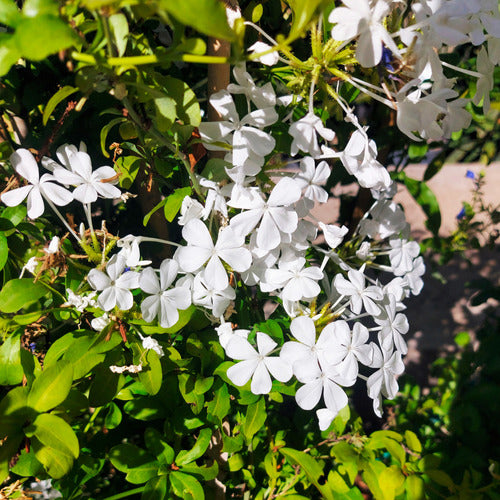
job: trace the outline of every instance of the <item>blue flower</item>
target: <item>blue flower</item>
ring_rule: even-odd
[[[458,214],[456,215],[456,219],[459,220],[463,219],[465,217],[466,213],[465,207],[462,207],[462,208]]]
[[[466,174],[466,178],[475,179],[475,173],[472,171],[471,170],[467,170]]]

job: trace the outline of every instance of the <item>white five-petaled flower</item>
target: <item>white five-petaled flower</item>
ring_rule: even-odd
[[[191,294],[187,287],[180,286],[169,289],[178,274],[178,263],[170,259],[165,259],[162,263],[159,270],[160,276],[159,280],[155,271],[151,268],[147,268],[143,270],[139,278],[139,285],[142,290],[151,295],[144,299],[141,305],[142,314],[145,321],[152,322],[157,316],[161,327],[168,328],[174,325],[179,320],[179,315],[178,310],[184,310],[188,308],[191,303]]]
[[[269,269],[265,274],[265,283],[261,287],[264,291],[268,291],[282,287],[281,295],[282,299],[288,301],[296,301],[306,299],[312,299],[318,295],[321,290],[317,282],[323,278],[323,272],[317,266],[305,267],[306,259],[301,256],[289,261],[281,261],[278,269]]]
[[[303,192],[303,196],[312,202],[325,203],[328,201],[328,192],[320,186],[326,184],[331,172],[329,167],[326,161],[322,161],[316,166],[313,158],[309,157],[305,157],[300,162],[300,167],[301,171],[296,178]]]
[[[365,286],[365,275],[363,274],[364,266],[359,271],[352,269],[348,272],[348,280],[339,273],[335,278],[334,285],[339,294],[350,297],[350,303],[352,311],[356,314],[360,313],[363,305],[368,314],[375,315],[380,314],[380,308],[377,302],[383,300],[383,294],[381,288],[377,286]]]
[[[230,303],[236,296],[234,288],[229,285],[224,289],[216,289],[208,283],[204,275],[206,271],[202,271],[195,276],[192,285],[192,290],[193,304],[201,306],[211,310],[213,315],[218,318],[223,315]]]
[[[142,336],[139,332],[139,336],[141,340],[143,348],[146,350],[152,350],[156,352],[159,357],[163,357],[164,356],[164,352],[162,347],[156,339],[151,336],[145,336],[147,337]]]
[[[132,271],[126,271],[126,262],[124,258],[115,254],[108,262],[106,266],[106,273],[93,268],[88,275],[87,280],[93,289],[101,292],[97,300],[99,307],[108,312],[116,306],[121,310],[129,310],[133,304],[133,296],[130,290],[139,287],[139,274]]]
[[[255,161],[260,158],[260,166],[264,162],[263,158],[274,150],[275,140],[272,136],[261,129],[274,123],[279,119],[274,107],[269,107],[252,111],[240,120],[233,98],[227,90],[222,90],[211,96],[210,103],[222,117],[223,121],[201,123],[199,128],[201,137],[207,149],[220,149],[218,145],[214,146],[210,143],[219,142],[226,142],[232,146],[232,162],[234,166],[244,166],[247,160]]]
[[[332,30],[332,39],[340,41],[347,41],[359,36],[357,43],[356,58],[363,67],[371,67],[377,65],[381,60],[384,43],[394,54],[400,54],[397,46],[383,24],[384,18],[389,14],[391,0],[342,0],[346,7],[335,7],[329,17],[329,22],[335,24]]]
[[[43,174],[40,179],[38,165],[31,152],[25,149],[19,149],[11,155],[10,160],[16,172],[27,180],[31,184],[3,193],[1,197],[2,202],[9,206],[18,206],[27,196],[27,214],[31,219],[35,219],[43,214],[44,210],[44,204],[43,197],[56,205],[61,206],[67,205],[73,200],[73,196],[69,191],[55,183],[56,179],[50,174]]]
[[[281,382],[287,382],[292,376],[292,369],[289,364],[279,357],[274,357],[270,356],[273,350],[277,347],[277,343],[266,334],[261,332],[257,332],[257,350],[252,346],[248,340],[240,336],[234,336],[227,344],[225,350],[227,355],[232,358],[240,361],[227,370],[227,376],[236,386],[244,386],[252,377],[251,390],[254,394],[266,394],[270,392],[272,387],[272,382],[270,374],[276,379]]]
[[[291,155],[293,156],[297,155],[298,151],[300,150],[311,155],[311,156],[316,157],[321,155],[321,150],[318,145],[317,133],[327,141],[331,141],[334,139],[335,135],[334,131],[325,127],[320,118],[310,111],[303,117],[291,125],[289,129],[289,133],[293,138],[291,146]]]
[[[250,267],[252,258],[251,253],[244,246],[244,238],[236,234],[231,227],[226,227],[220,230],[215,246],[207,228],[203,222],[198,219],[193,219],[184,226],[182,234],[188,245],[181,247],[177,250],[175,257],[182,270],[189,272],[197,271],[208,261],[204,273],[204,278],[210,286],[218,290],[224,290],[229,284],[227,273],[220,259],[222,259],[237,272],[245,271]]]
[[[297,212],[290,206],[300,199],[301,189],[295,180],[285,177],[279,181],[273,189],[267,201],[259,197],[252,197],[245,201],[241,200],[237,208],[249,209],[233,217],[230,222],[230,226],[241,236],[247,236],[258,224],[256,244],[262,249],[271,250],[279,246],[281,239],[280,231],[289,235],[297,228],[298,220]]]
[[[381,397],[384,396],[392,400],[396,395],[399,387],[396,378],[399,375],[404,372],[404,365],[401,358],[401,353],[397,351],[393,352],[387,351],[374,348],[374,356],[373,367],[378,368],[367,380],[367,388],[369,397],[373,399],[374,412],[380,417],[382,417],[381,406]]]
[[[53,175],[60,183],[69,186],[77,186],[73,193],[74,198],[84,204],[95,202],[100,195],[103,198],[115,199],[121,197],[121,191],[113,185],[118,182],[116,174],[113,168],[106,166],[101,167],[93,171],[90,156],[85,152],[79,151],[67,156],[67,164],[63,167],[58,165],[53,167]]]

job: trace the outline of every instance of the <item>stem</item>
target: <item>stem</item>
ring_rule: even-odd
[[[120,493],[106,498],[103,500],[116,500],[134,495],[140,493],[144,490],[145,486],[143,486],[138,488],[126,491],[127,492]]]
[[[480,73],[470,70],[465,69],[448,63],[444,61],[441,61],[441,62],[443,66],[461,73],[477,78],[481,78],[482,76]]]
[[[63,217],[52,201],[46,196],[44,194],[44,199],[56,214],[62,222],[64,225],[73,236],[76,240],[77,242],[81,244],[81,240]]]
[[[100,252],[100,246],[96,236],[92,221],[92,218],[90,209],[90,205],[91,204],[88,203],[84,204],[84,210],[89,226],[89,228],[91,232],[91,237],[95,252]]]

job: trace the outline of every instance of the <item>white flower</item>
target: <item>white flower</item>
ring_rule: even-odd
[[[333,344],[332,349],[325,352],[325,358],[328,363],[333,364],[344,379],[355,381],[358,374],[358,362],[370,367],[373,362],[373,343],[368,344],[369,336],[368,328],[356,321],[352,333],[345,321],[338,320],[326,326],[324,330],[329,329],[333,330],[331,336]]]
[[[397,276],[401,276],[413,269],[413,260],[420,254],[420,248],[418,243],[414,241],[408,241],[404,239],[394,238],[389,241],[391,248],[389,252],[389,257],[393,272]]]
[[[202,204],[196,200],[187,196],[183,199],[180,211],[180,215],[178,219],[178,224],[182,226],[186,224],[192,219],[199,219],[203,216],[204,208]]]
[[[119,374],[126,372],[131,373],[138,373],[142,371],[142,363],[138,364],[140,365],[128,365],[122,366],[112,365],[109,367],[110,371],[114,373]]]
[[[373,318],[376,323],[381,326],[378,336],[380,346],[386,351],[392,351],[394,346],[401,354],[405,355],[408,351],[406,344],[402,336],[408,332],[409,328],[408,320],[405,315],[401,313],[397,313],[397,306],[396,299],[393,295],[389,295],[389,303],[383,307],[383,313],[381,316]]]
[[[348,233],[348,228],[345,226],[340,227],[333,225],[328,225],[322,222],[317,223],[323,232],[326,242],[331,249],[337,248],[343,240],[344,236]]]
[[[23,277],[25,272],[27,271],[31,273],[33,275],[38,265],[38,261],[36,257],[31,257],[26,263],[21,270],[21,272],[19,276],[19,279]]]
[[[295,363],[294,370],[297,379],[301,382],[305,384],[298,389],[295,396],[297,403],[302,409],[309,410],[315,407],[319,402],[322,395],[326,406],[332,413],[336,414],[347,405],[348,399],[346,394],[340,385],[347,386],[352,385],[352,381],[344,379],[334,366],[322,363],[318,363],[314,365]]]
[[[9,206],[18,206],[27,196],[27,214],[31,219],[35,219],[43,214],[44,210],[44,204],[43,197],[56,205],[61,206],[68,205],[73,199],[73,195],[68,191],[54,182],[56,179],[51,174],[43,174],[41,178],[39,176],[39,169],[35,159],[29,150],[23,149],[19,149],[9,157],[12,165],[18,174],[25,178],[31,184],[6,192],[1,195],[2,202]]]
[[[399,387],[396,378],[399,375],[404,372],[404,365],[399,352],[381,351],[375,347],[373,366],[379,369],[370,376],[367,381],[367,388],[369,397],[373,399],[374,411],[380,417],[382,417],[381,408],[381,395],[389,399],[393,399],[396,395]]]
[[[235,290],[229,285],[224,289],[220,290],[215,288],[208,283],[204,276],[204,272],[200,272],[195,277],[193,281],[193,304],[202,306],[211,310],[213,315],[218,318],[225,312],[231,301],[236,297]]]
[[[306,366],[310,366],[311,371],[315,371],[315,367],[322,359],[324,362],[324,355],[330,351],[334,346],[331,329],[324,328],[317,340],[316,337],[316,328],[312,319],[307,316],[298,316],[292,320],[290,327],[291,334],[298,341],[291,341],[285,342],[281,349],[280,356],[291,365],[294,370],[296,365]]]
[[[91,319],[91,326],[94,330],[98,331],[102,331],[110,322],[111,321],[107,313],[102,314],[104,315]]]
[[[224,322],[220,326],[215,328],[218,334],[220,344],[225,350],[227,345],[235,335],[247,339],[250,330],[241,329],[233,330],[231,323]]]
[[[210,103],[222,117],[223,121],[201,123],[198,129],[207,149],[222,149],[217,145],[211,143],[222,142],[232,145],[232,165],[237,166],[244,166],[247,159],[258,161],[262,166],[265,156],[273,151],[275,144],[275,139],[269,134],[260,129],[273,124],[278,120],[278,116],[273,107],[258,109],[248,114],[240,120],[233,98],[227,90],[222,90],[210,96]]]
[[[257,108],[262,109],[275,106],[276,104],[276,96],[271,81],[260,87],[257,86],[250,75],[247,71],[244,63],[236,64],[233,70],[233,74],[237,84],[230,83],[227,87],[228,91],[233,94],[243,94],[255,104]]]
[[[327,141],[331,141],[334,139],[335,135],[334,131],[325,127],[320,118],[310,111],[302,118],[292,124],[289,129],[289,133],[293,138],[291,146],[291,156],[296,156],[299,150],[309,154],[314,157],[321,155],[321,150],[318,145],[317,133]]]
[[[257,332],[257,350],[244,338],[235,335],[229,342],[226,347],[226,354],[230,357],[236,360],[242,360],[227,370],[227,376],[236,386],[244,386],[252,377],[251,390],[254,394],[266,394],[270,392],[272,387],[272,382],[270,374],[276,379],[281,382],[287,382],[293,375],[292,370],[289,364],[279,357],[272,357],[268,355],[277,347],[277,343],[272,340],[267,334],[261,332]]]
[[[398,48],[384,26],[384,19],[389,13],[391,0],[342,0],[346,7],[335,7],[329,17],[329,22],[335,24],[332,30],[332,39],[340,41],[350,40],[359,35],[356,52],[356,58],[363,67],[371,67],[376,65],[381,61],[383,43],[395,54],[399,54]]]
[[[356,314],[360,313],[363,305],[368,314],[375,315],[380,314],[380,308],[377,302],[383,300],[383,294],[380,287],[376,286],[365,286],[365,277],[363,273],[364,265],[360,271],[353,269],[348,272],[348,279],[339,274],[335,277],[334,284],[337,291],[342,295],[350,297],[350,303],[352,311]]]
[[[121,192],[114,184],[118,182],[115,170],[108,166],[104,166],[92,171],[92,165],[90,156],[85,152],[79,151],[68,155],[66,168],[59,166],[55,166],[53,170],[54,177],[62,184],[68,186],[72,185],[77,186],[73,193],[74,198],[84,204],[95,202],[98,197],[113,199],[120,198]]]
[[[300,199],[301,191],[297,182],[286,177],[279,181],[273,189],[266,203],[261,197],[256,197],[246,203],[241,201],[240,207],[250,209],[233,217],[230,222],[230,226],[234,229],[236,233],[242,236],[247,236],[258,224],[256,244],[262,249],[271,250],[279,246],[281,239],[280,231],[287,234],[294,232],[297,227],[298,221],[297,213],[290,206]]]
[[[282,287],[281,296],[285,301],[297,301],[305,299],[312,299],[318,295],[321,290],[317,282],[323,278],[323,273],[317,266],[305,267],[306,259],[301,256],[290,261],[285,261],[282,259],[279,265],[279,269],[269,269],[265,274],[265,286],[262,286],[263,291],[268,291]]]
[[[476,84],[476,93],[472,101],[477,107],[482,99],[483,101],[483,111],[485,115],[490,107],[490,93],[493,89],[494,85],[494,81],[493,74],[495,67],[488,57],[488,53],[485,47],[482,47],[477,56],[477,70],[481,75]]]
[[[54,236],[51,240],[48,246],[48,247],[43,249],[45,253],[49,255],[52,254],[56,254],[59,250],[60,239],[56,236]]]
[[[161,327],[168,328],[177,323],[179,316],[178,310],[185,310],[191,305],[191,296],[188,288],[184,287],[176,287],[168,289],[175,279],[178,272],[178,263],[170,259],[165,259],[160,266],[160,280],[152,268],[147,268],[143,270],[139,278],[139,285],[142,290],[151,295],[144,299],[141,305],[141,309],[144,320],[151,323],[157,316]]]
[[[345,149],[341,154],[340,158],[346,170],[357,178],[360,185],[365,188],[371,188],[380,190],[389,188],[392,182],[388,171],[376,160],[377,154],[377,148],[375,142],[369,139],[367,135],[360,130],[356,130],[352,135]]]
[[[423,281],[421,277],[425,272],[425,265],[421,256],[415,259],[413,263],[413,267],[411,271],[404,276],[404,280],[413,294],[418,295],[423,287]]]
[[[150,336],[145,336],[147,337],[142,336],[139,332],[139,336],[141,340],[143,348],[146,350],[152,350],[156,352],[159,357],[163,357],[164,356],[164,352],[162,347],[158,342],[157,340]]]
[[[126,266],[131,268],[135,268],[139,266],[145,266],[151,264],[151,260],[142,260],[140,253],[139,245],[141,241],[141,237],[137,237],[132,235],[128,235],[117,241],[117,246],[123,249],[119,253],[126,261]]]
[[[116,306],[121,310],[127,310],[131,308],[133,304],[133,296],[130,290],[138,287],[138,282],[139,274],[132,271],[125,271],[126,267],[126,262],[124,258],[115,254],[108,262],[106,266],[106,273],[93,268],[88,275],[87,280],[93,289],[102,292],[99,296],[98,301],[99,307],[108,312]]]
[[[226,227],[220,230],[216,244],[214,245],[210,234],[205,224],[198,219],[193,219],[184,226],[182,234],[188,245],[180,248],[176,252],[175,257],[181,268],[187,272],[193,272],[199,270],[208,260],[204,276],[207,283],[216,289],[221,290],[225,289],[229,284],[227,273],[222,264],[221,259],[225,261],[233,269],[238,272],[246,271],[251,265],[251,253],[244,246],[244,238],[236,234],[231,227]]]
[[[279,59],[279,55],[277,50],[258,57],[257,60],[263,64],[269,66],[273,66],[277,63]],[[248,48],[249,52],[256,54],[267,52],[273,47],[263,42],[258,41]]]
[[[62,305],[67,306],[71,306],[75,307],[77,311],[82,312],[88,307],[96,307],[96,302],[94,299],[96,292],[92,292],[85,296],[76,294],[69,288],[67,288],[66,291],[68,298],[67,302]]]
[[[310,157],[305,157],[300,162],[301,173],[297,175],[296,179],[303,192],[303,196],[313,202],[324,203],[328,202],[328,192],[320,186],[326,184],[331,172],[329,167],[326,161],[320,162],[316,168],[314,159]]]

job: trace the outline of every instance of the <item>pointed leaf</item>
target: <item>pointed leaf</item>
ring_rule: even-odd
[[[57,106],[61,102],[71,95],[79,90],[79,89],[68,85],[63,87],[56,92],[50,99],[47,104],[43,113],[43,125],[46,125],[50,117]]]
[[[248,442],[252,439],[256,432],[258,432],[262,427],[267,417],[264,397],[260,397],[258,401],[248,406],[247,410],[243,424],[242,431],[244,435]]]
[[[167,497],[168,475],[162,475],[155,477],[151,478],[146,484],[141,497],[141,500],[163,500]]]
[[[192,449],[188,451],[183,450],[179,452],[175,460],[176,465],[179,466],[185,465],[190,463],[201,457],[205,452],[209,446],[212,435],[212,431],[208,427],[201,430],[196,442]]]

